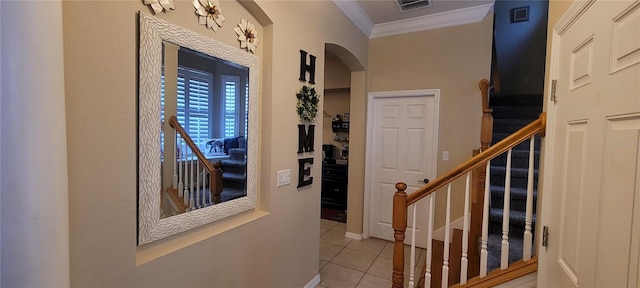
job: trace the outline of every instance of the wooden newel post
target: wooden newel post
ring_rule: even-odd
[[[405,233],[407,225],[407,195],[405,191],[408,186],[404,183],[400,182],[395,185],[397,190],[393,198],[393,209],[392,226],[394,230],[394,238],[395,240],[394,245],[393,264],[392,287],[397,288],[402,288],[404,279],[404,245]]]
[[[493,133],[493,123],[492,110],[489,106],[489,81],[485,79],[480,81],[479,85],[482,95],[482,107],[481,132],[481,152],[489,148],[491,144]]]

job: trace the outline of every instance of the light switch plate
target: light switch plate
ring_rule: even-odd
[[[442,160],[444,161],[448,161],[449,159],[449,151],[443,151],[442,154]]]
[[[291,170],[289,169],[285,169],[287,170],[281,170],[277,172],[277,187],[279,187],[290,184],[291,183],[290,178]]]

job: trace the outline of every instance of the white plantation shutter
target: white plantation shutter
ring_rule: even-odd
[[[212,90],[212,77],[211,73],[201,71],[190,68],[182,67],[178,67],[177,96],[177,115],[178,121],[187,132],[197,146],[204,151],[206,141],[209,137],[209,126],[210,94]],[[161,88],[162,98],[161,102],[162,108],[164,112],[164,77],[163,75]],[[165,115],[161,115],[162,121]]]
[[[222,75],[224,101],[223,105],[224,109],[223,113],[224,117],[223,126],[224,138],[236,137],[236,129],[238,120],[237,101],[238,97],[240,80],[239,76],[227,75]]]

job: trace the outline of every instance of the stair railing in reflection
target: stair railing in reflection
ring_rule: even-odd
[[[409,273],[409,287],[415,287],[415,263],[414,258],[416,246],[415,239],[416,228],[415,204],[422,199],[429,201],[430,208],[428,222],[427,241],[426,262],[419,276],[418,286],[430,287],[434,284],[445,288],[457,283],[463,285],[469,281],[469,268],[477,263],[470,263],[469,250],[469,212],[469,204],[471,192],[471,176],[474,169],[485,167],[487,179],[484,183],[484,196],[482,218],[482,231],[479,267],[479,278],[484,278],[491,274],[487,272],[489,205],[490,183],[490,161],[507,152],[507,167],[505,181],[510,181],[510,174],[511,150],[518,144],[530,139],[530,156],[534,154],[534,139],[536,135],[545,136],[546,114],[542,113],[539,118],[528,125],[478,154],[467,161],[408,195],[405,191],[408,186],[404,183],[396,183],[397,191],[393,198],[393,215],[392,226],[394,230],[394,249],[392,282],[394,287],[403,287],[404,283],[405,260],[404,249],[405,232],[407,228],[408,208],[411,207],[414,215],[411,232],[412,236],[410,253],[411,259]],[[460,267],[450,267],[451,260],[449,252],[451,224],[450,218],[452,181],[466,176],[463,214],[464,220],[460,263]],[[444,249],[441,267],[435,267],[432,247],[433,237],[433,220],[435,216],[435,210],[441,207],[434,207],[436,191],[446,186],[446,209]],[[523,236],[524,242],[523,261],[527,265],[514,265],[519,269],[523,266],[527,269],[537,269],[537,258],[531,258],[531,246],[533,242],[532,231],[533,189],[533,158],[529,156],[529,162],[528,184],[525,227]],[[505,192],[504,209],[506,215],[503,219],[500,269],[504,271],[509,268],[509,196],[510,190],[506,187]],[[449,274],[453,271],[453,275],[460,275],[459,279],[450,280]],[[434,273],[436,269],[441,269],[442,273]],[[436,279],[435,274],[441,275],[440,279]],[[509,187],[508,183],[504,186]]]
[[[173,173],[172,186],[168,188],[166,192],[171,198],[173,204],[178,213],[182,213],[206,207],[221,202],[222,182],[222,173],[219,162],[214,164],[210,163],[178,121],[176,116],[169,117],[169,125],[174,129],[175,133],[174,151],[176,151],[176,156],[173,160]]]

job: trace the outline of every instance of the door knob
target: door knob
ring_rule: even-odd
[[[425,183],[423,184],[428,184],[429,183],[429,179],[425,178],[422,180],[417,180],[420,182]]]

